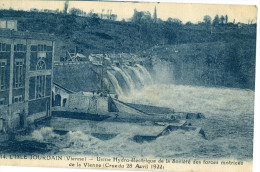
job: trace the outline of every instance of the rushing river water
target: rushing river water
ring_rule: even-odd
[[[66,154],[83,155],[106,156],[131,157],[144,157],[167,158],[188,158],[197,157],[195,158],[224,159],[251,160],[253,152],[254,92],[249,90],[222,88],[211,88],[188,86],[184,86],[156,84],[157,85],[146,86],[141,90],[132,90],[128,97],[124,97],[124,101],[128,102],[154,105],[173,108],[177,111],[182,112],[200,112],[204,114],[207,119],[201,119],[199,122],[205,132],[207,139],[202,138],[201,135],[193,131],[185,132],[181,130],[173,132],[169,135],[163,136],[151,142],[137,143],[130,139],[128,135],[124,133],[120,134],[113,138],[108,140],[100,140],[80,130],[61,135],[54,133],[51,127],[46,127],[36,130],[31,134],[30,138],[41,142],[52,142],[57,147],[50,153],[68,155]],[[83,121],[81,125],[86,125]]]

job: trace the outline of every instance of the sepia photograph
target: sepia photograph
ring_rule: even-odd
[[[251,172],[253,168],[255,85],[256,76],[257,6],[240,4],[210,4],[162,2],[64,1],[2,0],[0,4],[0,166],[55,167],[121,170],[165,171],[225,172]]]

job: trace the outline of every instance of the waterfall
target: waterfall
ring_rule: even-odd
[[[130,91],[134,89],[135,89],[135,85],[133,80],[131,76],[130,75],[126,70],[122,69],[122,70],[125,74],[126,75],[128,80],[129,80],[130,84],[130,88],[131,90]]]
[[[129,65],[129,69],[131,69],[135,74],[140,81],[143,87],[145,84],[145,78],[144,80],[143,76],[137,68],[130,66]]]
[[[152,78],[148,71],[142,66],[138,64],[134,67],[135,66],[124,66],[124,68],[120,68],[118,67],[112,66],[113,72],[111,71],[107,71],[108,76],[113,86],[115,91],[119,96],[123,96],[127,95],[133,91],[137,89],[140,89],[146,85],[151,85],[152,83]],[[122,85],[123,83],[127,85]],[[123,82],[122,80],[123,78]]]
[[[134,83],[131,77],[127,72],[122,69],[117,67],[113,67],[113,69],[119,72],[123,77],[130,89],[130,92],[133,88],[134,90]]]
[[[120,95],[124,95],[124,94],[121,87],[120,86],[117,79],[116,78],[110,71],[107,71],[107,73],[109,77],[109,78],[113,85],[117,94]]]
[[[143,73],[145,77],[144,77],[146,80],[147,84],[152,84],[152,79],[150,74],[145,67],[141,66],[140,64],[136,64],[137,67],[140,68]]]

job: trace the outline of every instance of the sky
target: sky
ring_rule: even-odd
[[[197,23],[198,21],[202,21],[205,15],[209,15],[213,19],[216,14],[221,15],[228,15],[229,20],[231,23],[235,19],[236,22],[247,23],[250,21],[256,22],[257,10],[256,6],[250,5],[227,5],[205,4],[180,4],[165,2],[158,3],[150,2],[110,2],[78,1],[69,1],[69,8],[78,8],[84,11],[88,12],[93,9],[97,13],[101,13],[103,8],[106,12],[108,9],[112,9],[112,13],[117,14],[119,20],[132,18],[135,8],[139,11],[149,11],[153,16],[155,5],[157,9],[157,16],[163,20],[167,20],[169,17],[173,18],[177,18],[181,20],[185,23],[189,21],[193,23]],[[49,0],[43,1],[29,0],[0,0],[0,9],[7,9],[12,8],[16,10],[20,9],[23,10],[30,10],[31,8],[44,9],[49,9],[54,10],[58,9],[61,11],[63,10],[65,1],[53,1]]]

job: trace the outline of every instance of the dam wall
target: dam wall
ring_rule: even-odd
[[[140,89],[147,85],[153,84],[153,80],[150,74],[152,69],[144,66],[148,66],[149,61],[145,61],[142,57],[135,57],[131,60],[125,58],[126,54],[125,53],[123,57],[121,54],[121,61],[119,58],[115,59],[109,58],[111,56],[106,56],[101,63],[99,58],[95,61],[95,58],[89,58],[93,60],[85,61],[77,61],[55,62],[54,69],[54,83],[60,87],[68,90],[73,93],[84,92],[96,92],[94,93],[106,92],[103,94],[115,94],[121,97],[125,97],[129,95],[133,90]]]

